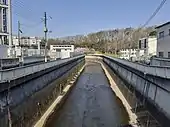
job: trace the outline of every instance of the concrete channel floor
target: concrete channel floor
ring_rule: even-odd
[[[107,78],[104,73],[100,64],[94,63],[88,63],[72,91],[65,103],[58,113],[54,113],[56,114],[50,119],[50,123],[47,124],[46,127],[119,127],[121,123],[121,118],[124,116],[121,116],[119,104],[117,104],[115,95],[111,89],[108,82]]]

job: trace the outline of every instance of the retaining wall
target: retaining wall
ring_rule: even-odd
[[[82,57],[78,57],[71,59],[67,59],[67,62],[59,64],[57,64],[57,66],[52,67],[36,73],[35,74],[24,77],[18,79],[18,82],[12,81],[14,82],[10,82],[10,83],[13,87],[0,93],[1,102],[0,103],[1,107],[0,118],[0,126],[6,127],[8,122],[8,107],[10,110],[12,120],[12,124],[17,127],[20,126],[29,127],[33,124],[34,120],[36,120],[56,97],[60,94],[60,90],[64,87],[64,84],[70,79],[68,78],[74,74],[79,68],[81,66],[84,64],[84,56],[80,56]],[[11,84],[13,83],[17,83],[18,84],[13,85]]]
[[[168,127],[170,122],[170,99],[170,94],[169,90],[165,88],[167,86],[162,87],[162,85],[158,83],[162,81],[156,82],[148,79],[148,76],[147,78],[145,73],[140,70],[134,69],[130,66],[129,65],[130,63],[126,65],[126,63],[123,63],[118,61],[113,58],[105,56],[100,56],[103,57],[103,61],[112,69],[113,69],[116,74],[120,76],[125,82],[135,89],[135,93],[138,98],[142,101],[145,100],[145,105],[151,113],[164,127]],[[152,74],[151,78],[154,79],[153,75]],[[164,79],[162,80],[167,80],[167,82],[169,81],[168,79]],[[161,79],[163,78],[157,78],[157,80]]]

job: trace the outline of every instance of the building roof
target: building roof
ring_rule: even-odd
[[[160,28],[166,25],[169,25],[170,24],[170,20],[169,22],[167,22],[163,24],[156,27],[156,29]]]

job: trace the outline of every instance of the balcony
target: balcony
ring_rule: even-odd
[[[1,29],[0,32],[0,36],[8,36],[9,34],[10,33],[3,32]]]
[[[23,48],[24,47],[28,47],[30,46],[26,43],[22,43],[19,45]]]
[[[1,3],[0,2],[0,7],[4,8],[8,8],[8,5]]]

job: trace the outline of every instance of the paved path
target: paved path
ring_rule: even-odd
[[[77,83],[72,92],[68,98],[66,102],[62,108],[52,119],[48,126],[49,127],[118,127],[120,124],[121,119],[120,110],[119,106],[116,101],[116,98],[110,87],[106,77],[100,65],[96,63],[91,63],[86,66],[84,71],[80,77]]]

